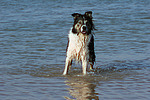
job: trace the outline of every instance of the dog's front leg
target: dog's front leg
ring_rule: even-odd
[[[90,64],[90,70],[93,70],[93,64]]]
[[[83,75],[86,75],[87,74],[87,70],[88,64],[87,60],[82,60],[82,65]]]
[[[72,63],[72,59],[71,59],[67,57],[66,58],[65,68],[63,74],[63,75],[67,75],[68,73],[69,68],[70,68]]]

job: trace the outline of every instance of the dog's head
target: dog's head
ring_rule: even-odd
[[[86,13],[82,15],[82,14],[77,13],[73,13],[72,15],[74,18],[74,23],[73,27],[72,32],[77,34],[82,33],[83,34],[87,34],[87,35],[91,33],[91,31],[95,29],[94,26],[92,19],[92,12],[90,11],[86,12],[84,12]]]

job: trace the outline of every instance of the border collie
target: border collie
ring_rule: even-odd
[[[87,11],[89,12],[85,12],[85,14],[73,13],[72,15],[74,18],[74,22],[73,26],[70,30],[68,36],[68,43],[66,51],[66,59],[65,68],[63,74],[64,75],[68,74],[68,70],[69,70],[72,64],[72,60],[75,59],[77,61],[82,63],[83,76],[87,74],[87,69],[88,65],[90,65],[90,69],[93,69],[93,67],[95,60],[94,43],[94,36],[92,31],[95,29],[94,26],[92,19],[92,11]]]

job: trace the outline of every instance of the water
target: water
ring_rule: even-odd
[[[69,100],[71,99],[84,100],[149,100],[150,98],[150,5],[149,0],[96,0],[88,1],[84,0],[80,1],[76,0],[77,1],[45,0],[1,0],[0,3],[0,99],[3,100]],[[95,69],[93,72],[89,72],[87,76],[82,76],[81,68],[80,65],[74,65],[68,76],[62,76],[65,60],[65,52],[67,41],[67,34],[73,23],[72,13],[76,12],[83,13],[89,10],[93,11],[94,22],[97,29],[95,32],[95,44],[96,60]]]

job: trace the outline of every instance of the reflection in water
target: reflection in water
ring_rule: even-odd
[[[67,79],[66,84],[67,85],[71,88],[68,89],[69,93],[74,99],[79,100],[99,100],[98,93],[95,92],[95,89],[96,85],[91,82],[93,81],[88,79],[91,77],[87,77],[81,76],[79,77],[68,77],[68,81]],[[63,97],[67,100],[72,100],[72,99],[68,97]]]

